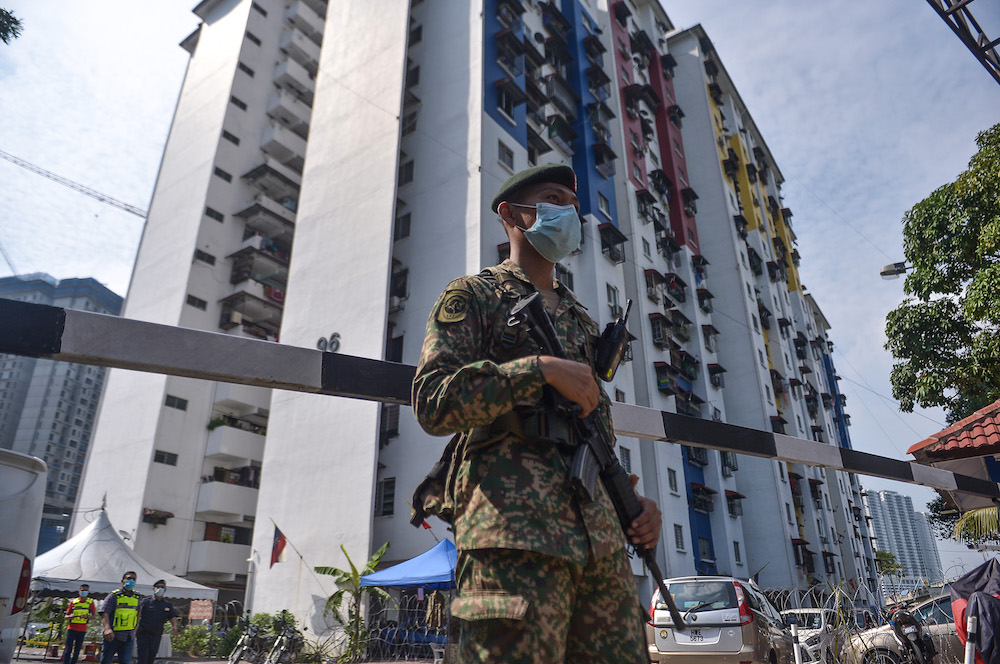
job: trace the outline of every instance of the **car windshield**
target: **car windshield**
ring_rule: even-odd
[[[806,612],[797,612],[789,615],[794,615],[797,621],[798,629],[822,629],[822,613]]]
[[[682,582],[670,584],[668,588],[679,610],[683,612],[694,611],[729,609],[738,608],[733,582],[719,581],[717,582]]]

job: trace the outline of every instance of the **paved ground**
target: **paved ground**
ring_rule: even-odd
[[[58,664],[62,661],[61,657],[44,657],[44,651],[39,648],[23,648],[19,656],[15,653],[14,661],[30,662],[35,663],[48,662],[52,664]],[[219,664],[225,661],[221,659],[205,658],[174,657],[170,658],[162,659],[157,660],[157,664]],[[373,661],[365,664],[398,664],[401,660],[395,660],[393,661]],[[417,660],[409,660],[409,662],[431,662],[431,659]],[[60,655],[62,650],[60,647]]]

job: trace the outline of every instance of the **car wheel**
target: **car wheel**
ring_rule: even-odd
[[[864,660],[864,664],[900,664],[900,658],[894,653],[888,650],[881,649],[877,649],[866,654]]]

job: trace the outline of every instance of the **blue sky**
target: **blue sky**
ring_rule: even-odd
[[[901,220],[904,211],[963,170],[975,149],[975,134],[1000,121],[1000,88],[925,1],[883,0],[876,2],[804,2],[793,0],[662,0],[676,27],[703,24],[784,174],[785,204],[793,210],[805,282],[832,325],[836,361],[852,419],[851,435],[856,449],[904,459],[907,447],[944,427],[943,413],[900,414],[892,401],[888,377],[892,359],[883,348],[885,315],[902,300],[902,281],[881,281],[880,266],[902,259]],[[193,0],[123,1],[1,0],[25,22],[23,37],[0,49],[0,149],[143,209],[147,208],[188,56],[177,44],[197,26]],[[141,231],[141,220],[0,160],[0,240],[20,273],[43,271],[59,278],[92,276],[124,296]],[[919,510],[932,495],[931,490],[863,478],[866,488],[895,490],[912,496]],[[979,554],[962,556],[959,544],[946,543],[941,546],[944,568],[981,559]],[[989,35],[1000,36],[1000,17],[980,17]],[[990,3],[975,3],[973,11],[986,11]],[[12,273],[0,261],[0,276]]]

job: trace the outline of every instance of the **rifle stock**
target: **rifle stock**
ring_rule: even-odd
[[[583,418],[577,416],[579,407],[574,404],[564,405],[568,419],[573,422],[580,444],[586,444],[594,454],[600,470],[599,476],[614,507],[623,531],[627,533],[628,527],[642,511],[642,506],[628,476],[614,452],[612,441],[593,413]],[[541,346],[543,353],[562,359],[568,358],[540,296],[537,292],[524,297],[512,310],[508,324],[512,326],[524,321],[528,323],[531,336]],[[653,576],[671,616],[674,628],[682,631],[686,629],[686,625],[663,581],[663,576],[655,559],[655,547],[633,546]]]

